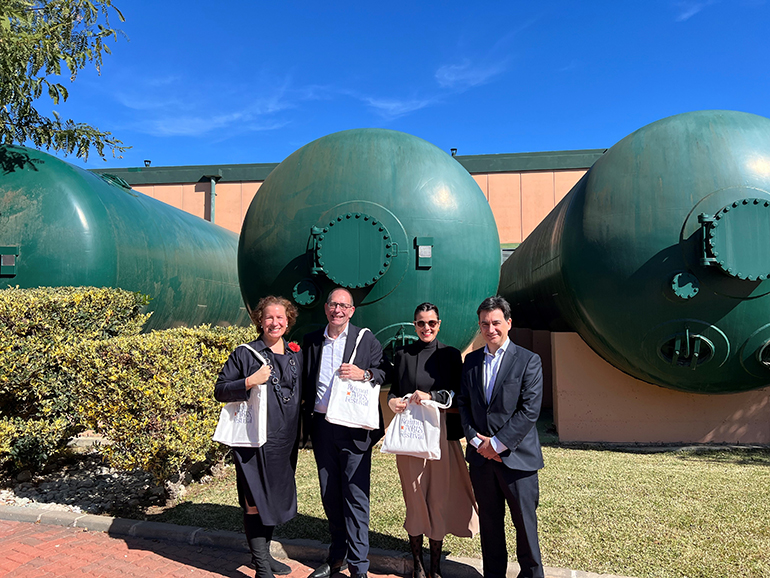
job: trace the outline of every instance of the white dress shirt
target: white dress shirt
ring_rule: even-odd
[[[335,339],[331,338],[328,333],[328,324],[324,332],[325,341],[322,350],[321,362],[316,391],[316,397],[314,411],[324,413],[327,411],[331,390],[330,386],[332,382],[334,374],[340,367],[343,362],[343,357],[348,334],[349,322],[340,335]]]
[[[488,404],[490,401],[501,362],[510,342],[510,338],[506,338],[506,340],[500,348],[493,354],[489,351],[488,346],[485,346],[484,351],[483,378],[485,393],[485,398]],[[493,436],[490,441],[492,447],[498,454],[508,449],[503,443]],[[471,442],[477,449],[483,441],[475,435]]]

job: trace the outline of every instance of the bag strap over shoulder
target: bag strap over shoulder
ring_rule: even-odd
[[[244,347],[251,351],[258,361],[260,361],[264,365],[268,365],[268,362],[262,354],[247,343],[236,346],[239,347]]]
[[[361,328],[356,340],[355,346],[348,363],[353,364],[355,357],[357,352],[358,346],[365,332],[369,331],[369,329],[367,328]]]

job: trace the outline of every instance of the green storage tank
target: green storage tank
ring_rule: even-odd
[[[239,275],[245,303],[250,310],[266,294],[284,295],[298,304],[301,315],[293,334],[296,338],[327,323],[322,304],[331,288],[342,286],[350,289],[358,306],[352,323],[371,328],[386,349],[417,338],[412,324],[414,307],[427,300],[437,304],[442,316],[441,340],[462,349],[471,342],[477,329],[476,306],[486,297],[495,293],[499,279],[500,247],[494,218],[484,195],[464,168],[445,152],[414,136],[383,129],[358,129],[336,133],[316,140],[296,151],[270,173],[250,205],[242,229],[238,254]]]
[[[206,323],[219,324],[249,324],[249,319],[240,297],[236,260],[238,239],[236,234],[135,191],[119,179],[82,170],[50,155],[25,147],[0,145],[0,287],[75,286],[116,287],[147,294],[153,299],[147,309],[153,312],[145,330]]]
[[[610,148],[503,265],[499,290],[513,305],[515,325],[537,329],[574,330],[604,359],[629,375],[654,384],[687,392],[733,393],[770,385],[770,149],[770,119],[745,113],[728,111],[700,111],[670,117],[641,128]]]

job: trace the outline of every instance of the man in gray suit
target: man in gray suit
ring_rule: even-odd
[[[538,470],[544,466],[536,425],[542,401],[542,364],[538,355],[514,344],[508,337],[512,324],[510,305],[500,296],[485,299],[477,310],[481,333],[486,343],[485,347],[468,354],[464,362],[461,393],[458,405],[467,443],[466,457],[470,468],[470,475],[479,509],[484,578],[505,578],[508,560],[504,524],[506,502],[510,510],[516,532],[517,557],[521,570],[518,578],[544,578],[544,573],[538,541],[536,510],[539,500]]]

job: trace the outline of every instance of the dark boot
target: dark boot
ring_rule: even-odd
[[[422,554],[423,540],[423,536],[422,534],[418,536],[409,536],[410,547],[413,558],[413,578],[426,578]]]
[[[275,559],[270,552],[270,548],[273,534],[274,526],[266,526],[267,532],[267,548],[270,566],[272,571],[275,575],[290,575],[292,570],[290,566]]]
[[[275,578],[270,566],[267,533],[267,527],[262,524],[261,517],[257,514],[244,514],[244,528],[252,559],[252,563],[256,569],[256,578]]]
[[[435,540],[429,539],[430,555],[430,578],[441,578],[440,564],[443,540]]]

